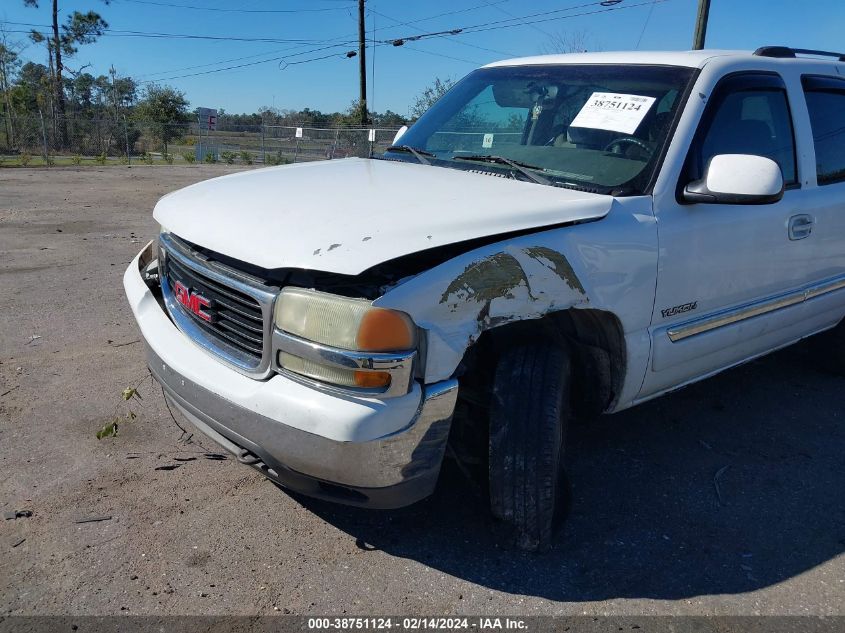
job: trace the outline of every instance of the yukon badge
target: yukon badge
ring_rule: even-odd
[[[687,303],[661,310],[661,314],[663,318],[666,318],[691,311],[697,309],[697,301]]]
[[[196,292],[192,292],[185,285],[177,280],[174,285],[174,292],[177,301],[188,310],[200,318],[208,322],[212,322],[212,315],[202,309],[210,306],[211,302],[206,298]]]

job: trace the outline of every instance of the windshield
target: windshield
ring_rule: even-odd
[[[512,177],[549,185],[623,194],[642,193],[656,167],[692,73],[692,68],[631,65],[550,65],[485,68],[469,74],[428,110],[385,154],[386,158],[413,161],[425,156],[424,162],[443,167],[503,172]]]

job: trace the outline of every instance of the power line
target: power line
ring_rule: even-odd
[[[478,62],[448,55],[406,45],[402,47],[416,52],[439,57],[453,60],[467,63],[472,65],[476,67],[483,65],[483,62]]]
[[[236,65],[188,74],[173,76],[138,82],[140,84],[148,84],[211,74],[254,66],[272,62],[277,62],[282,70],[288,66],[311,62],[338,56],[345,55],[342,53],[334,53],[318,58],[293,62],[287,62],[286,60],[292,58],[328,50],[347,47],[343,44],[335,44],[327,46],[300,52],[291,55],[279,56]]]
[[[481,50],[511,57],[516,56],[512,53],[488,48],[457,40],[447,40],[453,43]],[[397,25],[406,25],[409,23],[402,23],[398,20],[389,16],[374,10],[370,9],[371,13],[373,13],[387,19],[400,24]],[[413,27],[422,33],[426,33],[424,30],[417,27]],[[487,6],[493,6],[492,4]]]
[[[514,18],[519,17],[509,11],[498,6],[498,4],[502,3],[497,3],[485,1],[488,6],[495,9],[501,13],[508,15]],[[548,37],[553,37],[553,35],[546,31],[535,25],[531,25],[532,29],[539,32],[544,35]]]
[[[635,49],[638,50],[642,39],[649,23],[655,6],[656,2],[652,2],[651,6],[648,13],[637,41]]]
[[[534,24],[599,14],[651,5],[670,0],[648,0],[636,4],[619,6],[622,0],[615,0],[614,4],[609,4],[612,0],[602,0],[602,1],[586,3],[548,12],[538,13],[511,19],[501,20],[458,28],[447,31],[441,31],[420,35],[416,35],[382,41],[400,47],[404,41],[416,41],[441,36],[447,33],[458,35],[491,31],[527,26]],[[556,17],[547,17],[552,14],[561,13],[589,7],[598,7],[593,10]],[[538,16],[543,16],[542,19],[525,21]],[[524,20],[519,22],[515,20]]]
[[[501,20],[497,20],[479,24],[462,27],[454,30],[458,32],[464,32],[469,30],[494,25],[502,25],[520,20],[524,20],[541,16],[547,21],[550,15],[562,13],[593,6],[598,6],[603,4],[602,0],[594,1],[571,6],[560,9],[535,13],[523,16],[516,16]],[[390,42],[395,42],[401,40],[411,40],[413,37],[396,38]],[[515,24],[508,26],[521,26],[523,23]],[[419,35],[415,37],[419,40]],[[433,35],[439,35],[439,32]]]
[[[118,37],[131,37],[161,39],[180,39],[251,42],[280,43],[314,44],[323,42],[326,40],[316,39],[295,39],[260,37],[224,36],[176,33],[138,31],[130,30],[103,29],[103,36]],[[4,22],[12,25],[50,29],[51,25],[36,24],[32,23]],[[8,31],[12,32],[30,32],[28,31]],[[349,41],[345,43],[353,43]]]
[[[465,13],[480,9],[487,8],[492,5],[486,3],[462,9],[439,13],[425,18],[421,18],[399,23],[395,25],[382,27],[373,30],[378,31],[401,26],[407,26],[429,21],[436,19],[436,18]],[[492,4],[501,4],[511,1],[509,0],[498,0]]]
[[[124,2],[136,4],[149,5],[170,8],[184,9],[214,12],[257,14],[281,14],[298,13],[321,12],[344,11],[348,8],[343,6],[334,7],[303,9],[241,9],[210,7],[176,4],[163,2],[159,2],[152,0],[121,0]]]
[[[176,73],[199,68],[206,68],[222,64],[235,62],[270,55],[274,55],[291,50],[296,50],[304,45],[296,45],[288,48],[251,55],[233,58],[185,67],[170,69],[156,72],[137,75],[139,78]]]

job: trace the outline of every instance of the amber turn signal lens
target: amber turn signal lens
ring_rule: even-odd
[[[374,308],[366,312],[361,321],[357,336],[357,348],[363,351],[382,352],[412,349],[415,345],[415,335],[414,328],[408,317],[401,313],[389,309]]]
[[[358,371],[354,371],[354,378],[356,386],[364,388],[384,388],[389,386],[391,378],[389,374],[384,372]]]

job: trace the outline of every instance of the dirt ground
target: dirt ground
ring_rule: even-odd
[[[292,497],[232,459],[206,459],[217,447],[197,435],[187,442],[167,411],[159,389],[143,381],[135,419],[121,425],[118,438],[96,440],[95,432],[115,415],[129,411],[119,394],[146,376],[143,352],[122,288],[122,275],[129,260],[158,231],[150,212],[157,198],[170,190],[233,170],[224,166],[0,169],[0,511],[31,510],[32,516],[0,521],[0,617],[6,614],[453,614],[845,614],[845,423],[842,406],[845,380],[821,373],[803,344],[638,408],[575,426],[567,450],[574,489],[572,514],[551,552],[534,556],[503,547],[482,503],[459,475],[447,469],[433,498],[408,509],[389,513],[358,510]]]

